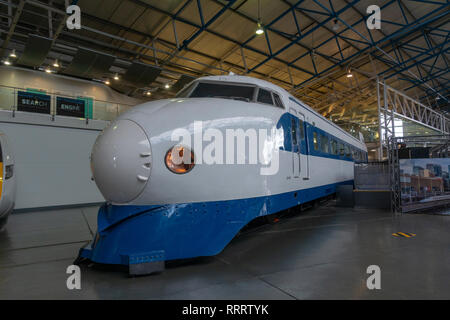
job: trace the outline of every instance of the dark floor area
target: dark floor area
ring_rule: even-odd
[[[66,269],[73,261],[80,247],[91,238],[96,228],[96,207],[13,214],[5,231],[0,234],[0,299],[450,299],[450,216],[436,215],[410,214],[397,217],[388,212],[366,209],[335,208],[331,202],[324,206],[306,211],[272,224],[252,229],[239,236],[218,256],[170,264],[164,273],[150,276],[130,278],[126,272],[83,266],[82,271],[81,290],[68,290],[66,286]],[[368,265],[378,265],[381,269],[381,290],[368,290],[366,286]],[[413,233],[417,235],[410,238],[392,236],[396,232]]]

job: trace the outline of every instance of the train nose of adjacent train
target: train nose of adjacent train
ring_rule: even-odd
[[[129,120],[122,119],[114,122],[100,134],[94,145],[91,155],[91,167],[94,180],[106,200],[115,203],[126,203],[131,201],[138,197],[144,189],[150,178],[152,160],[151,147],[150,142],[145,132],[136,122]]]

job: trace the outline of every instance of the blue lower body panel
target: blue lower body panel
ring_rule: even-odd
[[[120,206],[104,204],[100,209],[98,215],[98,230],[94,241],[80,250],[80,258],[86,258],[96,263],[127,265],[142,264],[170,260],[215,255],[222,251],[225,247],[243,227],[255,218],[274,213],[335,193],[337,185],[344,184],[353,184],[353,180],[340,183],[306,189],[275,195],[244,199],[210,202],[165,205],[157,206]]]

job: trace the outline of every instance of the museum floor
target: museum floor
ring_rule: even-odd
[[[391,213],[368,209],[335,208],[331,202],[324,206],[302,212],[273,224],[267,224],[241,234],[218,256],[171,263],[162,274],[130,278],[126,272],[114,269],[83,266],[81,273],[81,290],[68,290],[66,286],[66,269],[74,260],[80,247],[90,239],[95,231],[97,207],[91,207],[13,214],[10,219],[6,230],[0,234],[0,299],[450,299],[450,216],[417,214],[394,217]],[[378,265],[381,269],[381,290],[367,290],[366,281],[369,276],[366,272],[369,265]],[[415,233],[413,237],[392,236],[397,232]]]

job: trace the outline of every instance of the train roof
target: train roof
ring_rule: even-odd
[[[271,89],[280,93],[289,99],[293,99],[302,105],[306,109],[327,122],[334,127],[340,131],[348,137],[359,143],[364,144],[364,143],[328,119],[323,116],[305,103],[294,96],[284,89],[268,81],[252,77],[232,74],[227,75],[209,76],[199,78],[193,81],[204,80],[218,81],[233,82],[237,82],[249,84],[253,84],[257,86]]]

